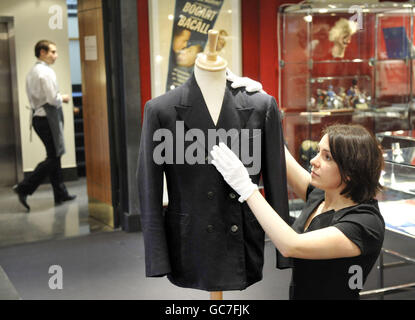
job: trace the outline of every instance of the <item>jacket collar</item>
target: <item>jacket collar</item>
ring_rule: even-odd
[[[237,91],[230,88],[230,82],[227,82],[223,101],[217,124],[215,125],[211,117],[203,97],[202,93],[193,74],[183,86],[180,104],[175,107],[180,119],[184,121],[185,125],[188,129],[197,128],[203,131],[206,138],[208,135],[208,130],[211,129],[216,130],[223,129],[227,132],[232,129],[238,131],[238,134],[232,140],[240,136],[240,130],[245,128],[254,108],[246,106],[246,102],[241,95],[237,96]]]

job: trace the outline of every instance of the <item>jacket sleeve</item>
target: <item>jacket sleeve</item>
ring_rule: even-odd
[[[262,176],[264,185],[265,197],[268,202],[277,212],[285,222],[289,223],[289,214],[286,169],[284,142],[281,116],[275,99],[271,96],[271,102],[268,107],[265,120],[264,139],[262,154],[263,163],[262,164]],[[291,267],[291,259],[283,257],[277,249],[277,268],[281,269]]]
[[[163,276],[171,272],[171,270],[165,232],[163,210],[163,165],[156,164],[153,158],[153,150],[159,142],[153,142],[153,136],[155,131],[161,127],[155,110],[148,102],[145,107],[143,124],[139,149],[138,166],[137,174],[141,222],[144,239],[146,272],[146,277],[158,277]]]

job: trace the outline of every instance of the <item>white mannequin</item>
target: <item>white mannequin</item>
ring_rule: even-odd
[[[216,125],[218,121],[223,101],[226,85],[226,73],[227,61],[217,55],[216,47],[218,36],[218,31],[214,30],[210,30],[208,33],[208,37],[207,52],[198,55],[195,63],[194,72],[196,81],[201,90],[204,99],[214,124]]]
[[[199,54],[195,63],[194,72],[196,81],[201,90],[204,99],[214,124],[216,125],[218,121],[223,102],[226,85],[226,73],[227,61],[217,55],[216,47],[219,33],[215,30],[209,30],[208,35],[207,53]],[[210,292],[210,296],[211,300],[223,300],[223,294],[220,290],[216,292]]]

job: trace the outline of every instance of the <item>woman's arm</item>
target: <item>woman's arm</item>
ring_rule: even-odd
[[[273,243],[283,256],[288,257],[307,259],[329,259],[358,256],[361,253],[359,247],[350,240],[339,230],[335,227],[329,227],[301,234],[296,233],[278,214],[267,202],[258,191],[254,191],[251,196],[247,199],[247,203],[262,227]]]
[[[311,179],[310,173],[302,167],[300,165],[291,154],[285,146],[285,153],[286,165],[287,177],[288,183],[296,195],[302,199],[302,200],[306,201],[306,192]]]
[[[287,173],[287,177],[288,183],[293,190],[296,195],[305,201],[306,199],[306,191],[311,179],[310,174],[303,168],[298,163],[293,156],[292,156],[287,148],[285,148],[286,169]],[[245,87],[246,91],[251,92],[261,92],[266,93],[262,89],[262,84],[247,77],[239,77],[232,73],[230,69],[227,69],[226,72],[228,81],[232,82],[232,87],[234,88]]]
[[[211,152],[213,158],[212,163],[222,175],[227,183],[237,192],[241,195],[239,201],[246,201],[259,222],[276,247],[284,256],[289,257],[308,259],[327,259],[356,256],[360,255],[360,249],[339,230],[334,227],[330,227],[302,234],[297,234],[277,213],[260,194],[256,185],[252,183],[247,170],[237,156],[224,144],[220,142],[219,146],[215,146]]]

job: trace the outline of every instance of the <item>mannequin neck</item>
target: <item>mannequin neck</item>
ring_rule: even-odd
[[[223,101],[226,85],[226,67],[222,70],[216,71],[210,71],[204,70],[195,65],[194,70],[195,78],[198,85],[202,93],[205,102],[209,112],[215,125],[216,125],[218,120]]]
[[[223,86],[223,88],[226,84],[226,68],[222,70],[216,71],[209,71],[199,68],[196,64],[194,67],[194,72],[196,80],[196,81],[201,88],[206,86],[208,87],[213,85],[214,86]]]

